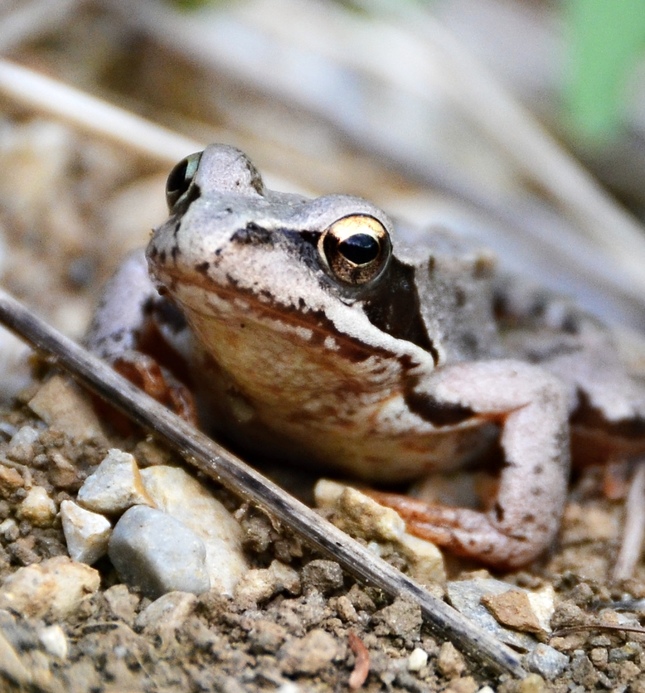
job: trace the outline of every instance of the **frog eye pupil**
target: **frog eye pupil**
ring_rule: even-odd
[[[358,287],[372,283],[382,276],[389,261],[392,247],[388,232],[382,222],[370,215],[354,214],[339,219],[330,225],[321,235],[318,242],[318,249],[323,265],[327,272],[344,285]]]
[[[380,247],[378,241],[371,235],[364,233],[357,233],[338,243],[338,251],[348,260],[357,265],[363,265],[373,261],[378,257]]]

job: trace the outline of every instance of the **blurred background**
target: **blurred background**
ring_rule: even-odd
[[[165,219],[164,180],[174,161],[212,141],[227,142],[246,150],[272,187],[314,194],[342,191],[367,197],[407,224],[401,225],[411,242],[422,240],[425,228],[444,225],[498,251],[502,266],[575,298],[604,319],[635,330],[645,329],[645,240],[641,225],[645,210],[645,62],[645,7],[640,0],[356,0],[247,0],[210,2],[151,0],[0,0],[0,277],[4,285],[71,336],[83,335],[101,284],[128,249],[145,243],[151,227]]]

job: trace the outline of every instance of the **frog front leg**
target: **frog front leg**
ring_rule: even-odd
[[[84,341],[88,349],[110,363],[115,369],[148,394],[169,407],[183,418],[196,424],[197,417],[194,399],[184,381],[185,336],[186,324],[178,310],[160,295],[149,277],[144,251],[132,252],[121,264],[106,286],[90,327]]]
[[[517,567],[534,559],[552,542],[558,530],[565,503],[570,461],[566,394],[559,380],[540,368],[518,361],[498,361],[463,363],[442,367],[419,383],[414,392],[417,403],[427,399],[429,413],[443,407],[447,411],[458,409],[483,421],[494,421],[500,425],[500,444],[504,457],[497,495],[487,512],[429,504],[418,500],[388,494],[375,494],[376,498],[402,512],[410,532],[449,548],[459,554],[472,557],[497,567]]]

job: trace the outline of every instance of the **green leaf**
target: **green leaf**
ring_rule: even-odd
[[[626,89],[631,71],[645,44],[645,2],[641,0],[570,0],[567,4],[567,20],[571,41],[571,79],[566,96],[570,120],[578,134],[590,140],[606,139],[616,132],[622,120],[626,98]]]

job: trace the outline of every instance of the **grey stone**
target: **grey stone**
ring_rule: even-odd
[[[532,652],[528,653],[524,658],[524,664],[529,671],[536,673],[548,680],[552,680],[564,672],[570,661],[568,656],[548,645],[539,643]]]
[[[145,506],[135,506],[126,511],[116,525],[109,542],[108,555],[121,579],[130,586],[140,589],[146,596],[155,599],[168,592],[179,591],[200,594],[211,588],[206,565],[206,553],[204,544],[200,538],[182,523],[162,511]]]
[[[145,490],[152,500],[151,504],[175,518],[193,531],[204,543],[206,551],[206,562],[211,588],[220,590],[222,594],[231,595],[240,579],[249,569],[242,547],[242,532],[238,523],[222,504],[214,498],[211,492],[181,468],[160,465],[142,470],[141,475]]]

